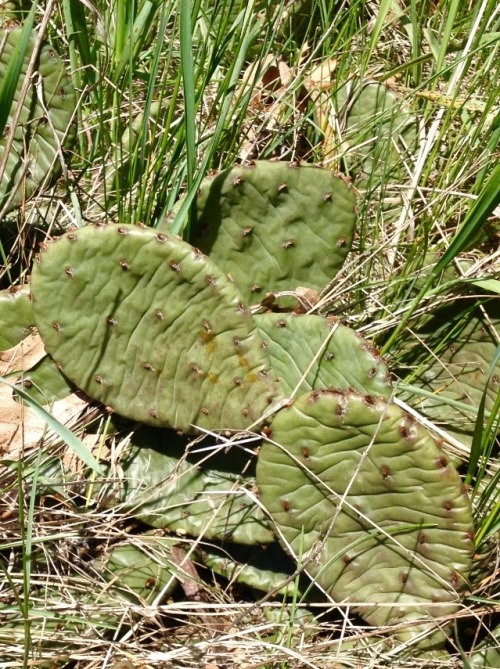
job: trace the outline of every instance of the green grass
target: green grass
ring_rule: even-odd
[[[46,22],[46,36],[67,62],[79,100],[75,115],[79,133],[61,180],[0,222],[0,288],[27,280],[38,242],[67,228],[101,220],[158,226],[181,196],[185,197],[174,221],[174,232],[188,236],[191,207],[202,178],[237,161],[271,157],[320,163],[346,173],[361,150],[343,116],[336,113],[332,100],[345,83],[364,77],[390,85],[419,122],[420,140],[415,154],[406,160],[397,181],[372,177],[361,184],[354,172],[349,175],[359,187],[359,222],[354,247],[340,275],[323,289],[318,309],[337,315],[382,349],[397,376],[404,401],[420,408],[411,391],[430,362],[443,354],[474,310],[489,310],[499,291],[500,119],[500,18],[495,0],[382,2],[309,0],[303,15],[295,15],[285,0],[107,1],[29,4],[25,18],[39,26]],[[120,461],[134,427],[89,405],[65,426],[47,417],[48,435],[15,451],[0,443],[1,586],[0,591],[0,667],[57,666],[88,669],[127,660],[131,666],[179,666],[326,667],[342,661],[345,666],[422,666],[422,659],[402,644],[380,647],[379,630],[368,629],[344,604],[316,601],[304,619],[299,583],[291,600],[275,599],[215,576],[198,562],[204,536],[190,538],[179,569],[196,569],[204,584],[195,596],[188,594],[194,571],[168,598],[132,602],[95,570],[93,559],[129,536],[156,560],[161,559],[140,536],[146,528],[114,502],[123,479]],[[464,604],[457,614],[447,656],[433,658],[438,667],[453,667],[465,662],[498,622],[500,537],[499,396],[476,401],[471,412],[477,422],[471,446],[447,447],[458,458],[474,504],[477,557]],[[0,127],[4,125],[20,65],[15,61],[0,86]],[[255,97],[268,55],[281,64],[283,80]],[[92,471],[61,474],[60,455],[73,449]],[[311,72],[326,60],[337,63],[322,92],[310,87]],[[425,331],[431,314],[453,306],[456,311],[434,333]],[[373,136],[382,121],[378,117],[367,120],[362,135]],[[469,409],[461,399],[449,399],[449,412]],[[243,85],[244,73],[254,63],[259,74]],[[105,477],[94,459],[105,452]],[[35,411],[57,414],[57,408],[35,406]],[[82,450],[91,440],[98,444],[91,455]]]

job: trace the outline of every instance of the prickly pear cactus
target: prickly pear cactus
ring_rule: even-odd
[[[28,11],[30,7],[28,0],[0,0],[0,23],[5,23],[6,21],[19,20],[24,12]]]
[[[349,391],[320,390],[305,394],[277,413],[271,425],[271,435],[260,451],[257,469],[257,482],[262,501],[275,521],[284,545],[292,549],[310,575],[337,601],[357,603],[352,606],[371,624],[377,626],[403,625],[394,631],[400,640],[414,639],[420,633],[432,636],[419,642],[423,647],[439,644],[443,637],[430,619],[451,614],[457,609],[470,567],[473,548],[473,531],[470,503],[456,471],[429,433],[398,408],[382,400]]]
[[[233,446],[231,451],[211,449],[202,443],[190,445],[186,437],[180,437],[174,431],[143,428],[131,436],[129,447],[120,462],[123,473],[123,484],[120,500],[121,508],[132,513],[142,522],[153,527],[166,529],[180,536],[204,537],[197,554],[202,562],[216,573],[228,579],[265,592],[275,591],[276,596],[290,594],[296,589],[295,578],[290,578],[296,570],[296,565],[278,544],[267,516],[254,500],[253,493],[255,486],[254,466],[245,450]],[[303,591],[310,585],[306,583]]]
[[[71,123],[76,103],[76,95],[63,63],[51,45],[45,44],[41,48],[33,84],[29,88],[23,103],[12,145],[9,150],[5,171],[1,176],[0,187],[0,209],[10,210],[16,207],[38,189],[54,180],[61,172],[59,155],[62,147],[68,147],[75,135],[75,129]],[[8,67],[14,55],[16,44],[20,39],[21,27],[0,29],[0,81],[5,75]],[[3,158],[6,147],[6,137],[7,131],[12,122],[21,88],[24,82],[28,65],[36,40],[36,32],[31,35],[27,56],[23,64],[16,91],[3,136],[0,140],[0,162]]]
[[[354,331],[336,320],[317,315],[285,313],[254,314],[254,320],[259,330],[271,360],[271,365],[280,380],[284,394],[289,395],[296,390],[297,396],[311,390],[325,388],[354,389],[367,394],[389,397],[392,389],[390,373],[387,366],[378,353],[370,344]]]
[[[388,184],[407,181],[408,165],[412,164],[419,139],[419,129],[418,120],[399,95],[384,84],[366,80],[350,80],[336,91],[333,100],[342,134],[343,146],[343,158],[346,162],[356,185],[375,187],[381,183]]]
[[[91,225],[63,235],[41,252],[32,275],[31,287],[35,319],[46,348],[66,376],[90,396],[110,406],[121,415],[154,426],[171,426],[189,433],[199,427],[210,429],[244,429],[259,420],[279,394],[262,341],[249,313],[234,286],[208,258],[186,243],[172,236],[149,229],[123,225]]]
[[[124,475],[124,484],[121,497],[124,507],[145,523],[151,526],[207,539],[233,542],[245,545],[265,545],[276,541],[272,529],[264,511],[258,507],[252,494],[255,481],[251,459],[245,451],[233,445],[230,452],[202,444],[189,447],[185,437],[181,438],[171,430],[153,430],[149,428],[141,430],[132,436],[129,450],[122,460],[121,465]]]
[[[34,326],[34,319],[30,295],[29,286],[12,287],[0,292],[0,351],[5,351],[15,346],[26,337]]]
[[[491,630],[485,638],[481,641],[468,658],[471,669],[485,669],[489,668],[494,669],[500,666],[500,625],[497,625],[495,629]]]
[[[458,311],[454,305],[436,313],[419,333],[420,340],[425,339],[425,348],[420,346],[407,357],[418,372],[408,376],[412,389],[401,393],[401,398],[410,403],[420,412],[465,445],[470,445],[477,417],[477,410],[485,393],[485,411],[492,412],[500,387],[500,361],[497,361],[490,376],[489,369],[495,355],[500,337],[500,306],[492,301],[481,310]],[[426,395],[419,395],[419,388],[426,391]],[[433,356],[429,358],[428,350],[433,350]],[[449,339],[446,344],[445,331]]]
[[[82,568],[76,578],[69,576],[64,584],[54,583],[33,584],[32,595],[43,602],[43,615],[38,615],[34,608],[30,626],[30,637],[36,646],[40,667],[62,666],[60,659],[66,657],[69,639],[103,637],[123,625],[125,613],[128,622],[141,619],[140,606],[151,602],[161,595],[168,597],[178,583],[177,576],[179,571],[171,559],[171,547],[180,542],[178,538],[140,535],[125,544],[102,547],[102,554],[88,563],[88,579],[92,578],[92,590]],[[12,602],[5,600],[0,604],[0,613],[2,617],[2,642],[9,636],[13,639],[23,639],[25,618],[17,600],[12,596]],[[35,551],[38,569],[45,565],[48,556],[41,551]],[[45,581],[56,581],[57,575],[49,572]],[[67,484],[60,490],[63,497],[67,491]],[[139,609],[134,610],[130,603],[135,604]],[[187,580],[187,576],[183,571],[182,578]]]
[[[165,597],[171,594],[178,584],[176,575],[177,569],[171,557],[171,548],[180,541],[174,537],[165,537],[150,535],[141,535],[135,539],[134,543],[129,542],[116,545],[93,561],[93,567],[102,577],[112,584],[115,594],[118,590],[123,598],[137,604],[150,603],[161,594]]]
[[[246,166],[235,166],[203,182],[196,203],[197,218],[190,241],[208,255],[225,272],[231,275],[247,303],[259,302],[267,292],[291,291],[299,285],[320,290],[339,272],[350,248],[356,219],[354,193],[343,180],[337,177],[329,170],[286,162],[259,161]]]
[[[200,552],[200,557],[204,564],[229,581],[243,584],[254,589],[275,595],[293,595],[297,593],[297,585],[295,576],[296,566],[290,556],[286,554],[278,543],[275,542],[264,546],[253,545],[251,546],[229,543],[219,547],[212,544],[204,544]],[[306,590],[309,584],[306,582],[302,591]]]
[[[21,388],[34,400],[43,405],[49,405],[68,396],[75,390],[74,386],[61,372],[51,357],[47,355],[29,369],[23,373],[21,378],[15,385]]]

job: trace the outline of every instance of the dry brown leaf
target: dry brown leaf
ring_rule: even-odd
[[[237,92],[238,96],[243,94],[248,90],[252,91],[251,97],[249,103],[249,108],[259,111],[263,109],[272,102],[271,96],[276,93],[282,85],[280,67],[278,59],[272,54],[268,54],[262,62],[257,61],[249,64],[243,74],[242,83]]]
[[[12,459],[18,459],[24,452],[35,447],[42,438],[48,439],[52,436],[44,419],[29,407],[15,400],[13,396],[11,387],[0,383],[0,404],[2,408],[0,415],[0,456]],[[76,394],[72,394],[67,397],[54,403],[48,410],[53,417],[64,425],[70,426],[78,418],[88,405],[87,400],[80,398]],[[73,471],[81,467],[71,450],[64,459],[66,464],[70,465]],[[98,444],[93,443],[89,450],[94,451]],[[92,441],[95,442],[97,438],[92,434]]]
[[[304,80],[304,85],[309,92],[314,95],[324,90],[331,90],[333,85],[332,76],[336,69],[337,65],[337,60],[332,58],[321,62],[318,66],[316,66]]]
[[[188,556],[187,552],[181,545],[176,545],[171,548],[171,557],[172,561],[179,569],[177,576],[186,595],[190,600],[198,601],[203,600],[206,594],[206,589],[203,585],[195,566],[193,562]]]
[[[16,461],[27,451],[35,447],[42,438],[50,438],[50,433],[44,419],[28,406],[15,400],[10,386],[0,382],[0,456]],[[9,383],[14,385],[24,371],[29,369],[43,358],[46,353],[41,339],[37,333],[33,332],[15,347],[0,354],[0,376],[4,376]],[[48,410],[55,419],[67,426],[73,425],[88,405],[88,401],[72,393],[67,397],[54,403]],[[63,461],[73,471],[78,471],[81,467],[81,462],[68,448]],[[90,435],[83,441],[93,454],[98,448],[98,437]]]
[[[300,286],[295,289],[295,294],[298,301],[304,312],[310,311],[320,300],[320,295],[319,291],[305,287]]]
[[[46,425],[44,421],[29,408],[15,401],[12,395],[12,388],[0,382],[0,454],[11,458],[17,457],[24,444],[32,444],[37,442],[43,434]],[[41,340],[37,333],[33,332],[16,346],[11,349],[0,353],[0,376],[6,377],[8,382],[14,384],[20,374],[13,374],[20,370],[26,370],[43,358],[45,351]]]
[[[42,359],[46,353],[40,336],[36,332],[32,332],[16,346],[6,351],[0,352],[0,376],[4,376],[20,370],[27,370]]]
[[[205,601],[209,598],[209,594],[198,573],[194,562],[190,559],[186,550],[181,545],[176,545],[171,548],[171,560],[178,568],[177,577],[188,599],[192,601]],[[215,631],[224,631],[226,626],[225,622],[213,616],[201,609],[199,613],[201,619],[208,629]]]
[[[241,151],[240,156],[245,159],[252,155],[253,150],[258,143],[258,136],[264,126],[266,130],[271,131],[279,127],[283,119],[289,115],[290,99],[286,100],[295,76],[294,72],[284,60],[274,54],[268,54],[263,60],[251,63],[243,73],[242,82],[238,90],[238,95],[242,96],[245,92],[252,91],[248,107],[261,119],[256,130],[252,124],[247,132]],[[306,91],[300,88],[294,95],[292,106],[295,111],[304,114],[307,109],[305,103]]]
[[[304,85],[308,92],[311,99],[315,104],[316,115],[319,129],[323,132],[324,136],[323,143],[325,159],[331,157],[336,151],[336,133],[334,125],[331,121],[332,106],[330,101],[331,91],[334,85],[332,81],[332,77],[337,67],[337,60],[332,58],[323,61],[311,71],[304,81]]]

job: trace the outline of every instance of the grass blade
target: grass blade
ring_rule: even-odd
[[[88,450],[76,436],[65,426],[56,419],[38,403],[30,397],[30,395],[23,390],[11,384],[4,378],[0,376],[0,382],[8,386],[36,413],[46,422],[47,426],[55,432],[74,452],[85,464],[99,475],[103,474],[102,468]]]
[[[195,124],[196,114],[193,56],[191,0],[181,0],[180,7],[180,30],[181,52],[181,65],[183,82],[184,102],[184,121],[186,141],[187,189],[189,193],[193,187],[194,175],[196,167],[196,128]],[[190,220],[191,216],[189,216],[185,230],[185,237],[189,239]]]
[[[432,271],[432,279],[441,273],[452,261],[456,256],[474,242],[478,235],[482,230],[487,219],[500,203],[500,164],[497,164],[493,170],[488,180],[484,186],[479,196],[470,209],[462,225],[453,238],[449,246]]]
[[[3,133],[9,115],[16,90],[18,86],[23,64],[24,64],[30,38],[32,33],[37,7],[37,2],[34,2],[24,24],[19,42],[16,44],[12,59],[7,69],[5,76],[0,84],[0,133]]]
[[[460,227],[443,255],[431,270],[428,278],[417,296],[410,305],[406,313],[381,350],[383,356],[404,330],[413,313],[427,294],[432,283],[453,260],[461,252],[473,243],[484,226],[487,219],[500,203],[500,165],[496,164],[489,178],[477,199],[473,204]]]

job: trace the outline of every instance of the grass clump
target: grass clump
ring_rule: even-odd
[[[148,0],[84,3],[39,1],[23,9],[65,60],[77,93],[75,116],[77,138],[57,184],[32,196],[0,223],[1,288],[27,282],[39,241],[96,220],[159,226],[182,195],[186,196],[175,218],[174,231],[188,237],[193,202],[203,177],[238,162],[270,157],[319,163],[343,174],[358,191],[358,229],[352,251],[340,275],[313,300],[312,310],[337,315],[382,349],[393,365],[405,407],[444,437],[469,489],[475,514],[476,554],[467,594],[452,622],[446,649],[425,659],[434,666],[477,666],[481,644],[493,644],[500,610],[498,573],[500,518],[498,446],[500,396],[494,383],[500,339],[496,302],[500,293],[498,123],[499,16],[495,2],[380,2],[229,0],[186,2]],[[37,402],[15,404],[6,385],[5,402],[0,418],[0,488],[1,510],[0,667],[203,666],[321,667],[332,666],[423,666],[424,659],[407,643],[386,644],[383,629],[368,628],[344,603],[329,602],[319,590],[312,598],[296,564],[287,577],[291,597],[280,596],[278,584],[267,595],[239,582],[234,571],[207,567],[201,556],[213,545],[206,528],[196,537],[175,533],[177,550],[171,576],[134,596],[124,582],[137,568],[133,561],[121,572],[103,568],[114,548],[132,543],[149,566],[166,565],[172,557],[161,540],[171,537],[166,530],[150,531],[120,499],[127,482],[121,466],[137,428],[84,398],[58,401],[44,410]],[[420,380],[437,360],[453,376],[453,359],[441,356],[456,345],[457,335],[468,327],[472,316],[479,318],[494,350],[482,371],[496,391],[447,397],[448,377],[427,395],[441,394],[452,418],[443,425],[427,408]],[[394,116],[382,107],[371,116],[352,116],[359,86],[376,84],[395,97],[398,112],[411,117],[412,133],[396,141]],[[466,439],[449,428],[465,410],[472,426]],[[24,364],[2,353],[0,372],[7,378]],[[250,471],[255,444],[242,438],[243,472]],[[387,146],[377,159],[370,150],[385,128]],[[215,447],[207,438],[192,446],[201,458]],[[256,493],[247,484],[245,495],[258,505]],[[7,428],[14,420],[19,427],[15,439]],[[34,430],[32,411],[43,425]],[[0,119],[7,113],[2,97]]]

